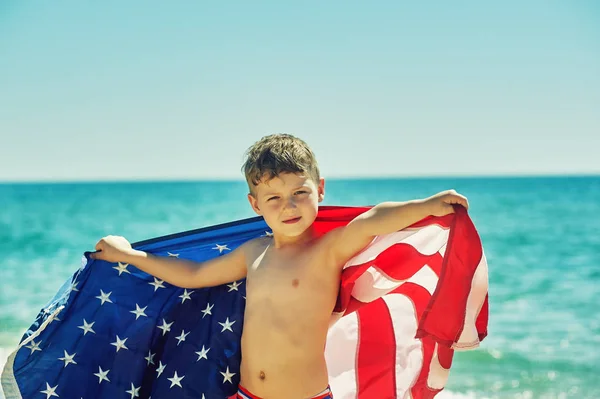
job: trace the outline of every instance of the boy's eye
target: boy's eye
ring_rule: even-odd
[[[272,200],[280,198],[278,196],[274,196],[269,198],[268,197],[267,201],[271,201]]]
[[[303,194],[308,192],[304,190],[299,190],[301,191],[296,191],[295,194]]]

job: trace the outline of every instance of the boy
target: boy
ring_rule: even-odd
[[[200,264],[176,258],[158,257],[136,250],[122,237],[108,236],[98,241],[93,257],[111,262],[129,263],[150,274],[182,288],[198,288],[226,284],[246,277],[246,304],[241,345],[242,357],[238,398],[271,398],[278,399],[331,398],[324,352],[327,333],[338,292],[342,268],[346,262],[370,243],[375,236],[398,231],[430,215],[441,216],[453,212],[453,203],[468,207],[467,199],[452,190],[443,192],[426,199],[401,203],[389,202],[379,204],[356,218],[347,225],[320,236],[313,230],[312,225],[325,194],[324,181],[320,176],[315,156],[305,142],[291,135],[277,134],[262,138],[248,150],[244,170],[249,189],[248,200],[253,210],[264,218],[274,234],[249,241],[230,253]]]

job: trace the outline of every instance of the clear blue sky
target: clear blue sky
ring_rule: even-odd
[[[95,1],[22,2],[14,0],[0,2],[0,180],[46,180],[238,178],[244,149],[266,133],[287,132],[301,136],[314,148],[325,176],[383,176],[600,173],[600,4],[594,1],[445,1],[423,2],[377,1],[227,2],[205,1]]]

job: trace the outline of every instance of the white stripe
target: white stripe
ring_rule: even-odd
[[[435,343],[433,354],[430,364],[430,369],[429,373],[427,377],[427,387],[434,389],[442,389],[446,385],[449,375],[450,370],[445,368],[440,364],[437,352],[439,344]]]
[[[335,399],[355,399],[357,392],[356,367],[358,344],[358,319],[357,312],[354,312],[340,319],[329,329],[326,343],[325,354],[328,369],[330,386]]]
[[[17,349],[8,357],[1,375],[1,384],[3,389],[0,389],[1,394],[3,390],[5,396],[0,396],[0,399],[4,397],[8,399],[22,399],[20,391],[14,375],[14,362],[18,349]]]
[[[243,392],[240,390],[238,390],[237,394],[243,398],[248,399],[253,399],[251,398]]]
[[[445,254],[447,247],[447,243],[443,245],[438,252],[439,252],[442,257],[446,256],[445,255]]]
[[[377,299],[393,290],[404,283],[404,280],[394,280],[390,278],[375,267],[369,267],[356,281],[351,294],[355,298],[362,302],[367,303]]]
[[[326,394],[330,394],[331,392],[331,391],[330,387],[328,387],[326,388],[312,397],[313,398],[315,398],[322,395]]]
[[[351,295],[358,300],[365,303],[371,302],[389,293],[407,281],[413,283],[417,284],[428,290],[430,294],[433,294],[439,280],[432,268],[427,265],[425,265],[407,280],[394,280],[390,278],[375,267],[369,267],[356,281],[353,289]]]
[[[427,290],[430,295],[433,295],[439,281],[439,279],[437,275],[430,266],[426,264],[421,269],[408,279],[408,282],[414,283],[421,286]]]
[[[482,257],[474,274],[471,285],[471,289],[467,300],[465,318],[465,323],[461,334],[457,342],[453,345],[453,349],[458,350],[470,350],[478,347],[480,343],[475,322],[485,301],[485,297],[488,291],[488,269],[485,255],[482,252]]]
[[[4,393],[6,399],[23,399],[14,374],[14,362],[17,354],[20,349],[39,336],[65,307],[66,306],[62,305],[57,307],[40,326],[37,330],[21,342],[13,353],[8,357],[0,379]]]
[[[394,332],[395,339],[397,343],[396,348],[395,376],[396,380],[396,398],[403,398],[414,384],[422,368],[423,362],[423,349],[421,340],[415,338],[417,329],[416,312],[413,304],[411,300],[402,294],[390,294],[383,298],[389,310]]]
[[[348,261],[345,267],[349,267],[362,264],[370,261],[374,259],[381,253],[395,244],[400,243],[405,243],[412,246],[419,252],[424,255],[431,255],[437,252],[448,242],[449,230],[438,225],[430,225],[416,229],[408,229],[393,233],[376,237],[367,248]]]

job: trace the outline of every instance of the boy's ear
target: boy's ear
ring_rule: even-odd
[[[247,196],[249,202],[251,206],[255,213],[262,216],[262,212],[260,210],[258,206],[258,202],[256,198],[250,193],[248,193]]]
[[[318,202],[322,202],[324,198],[325,192],[325,182],[324,178],[320,178],[318,188]]]

